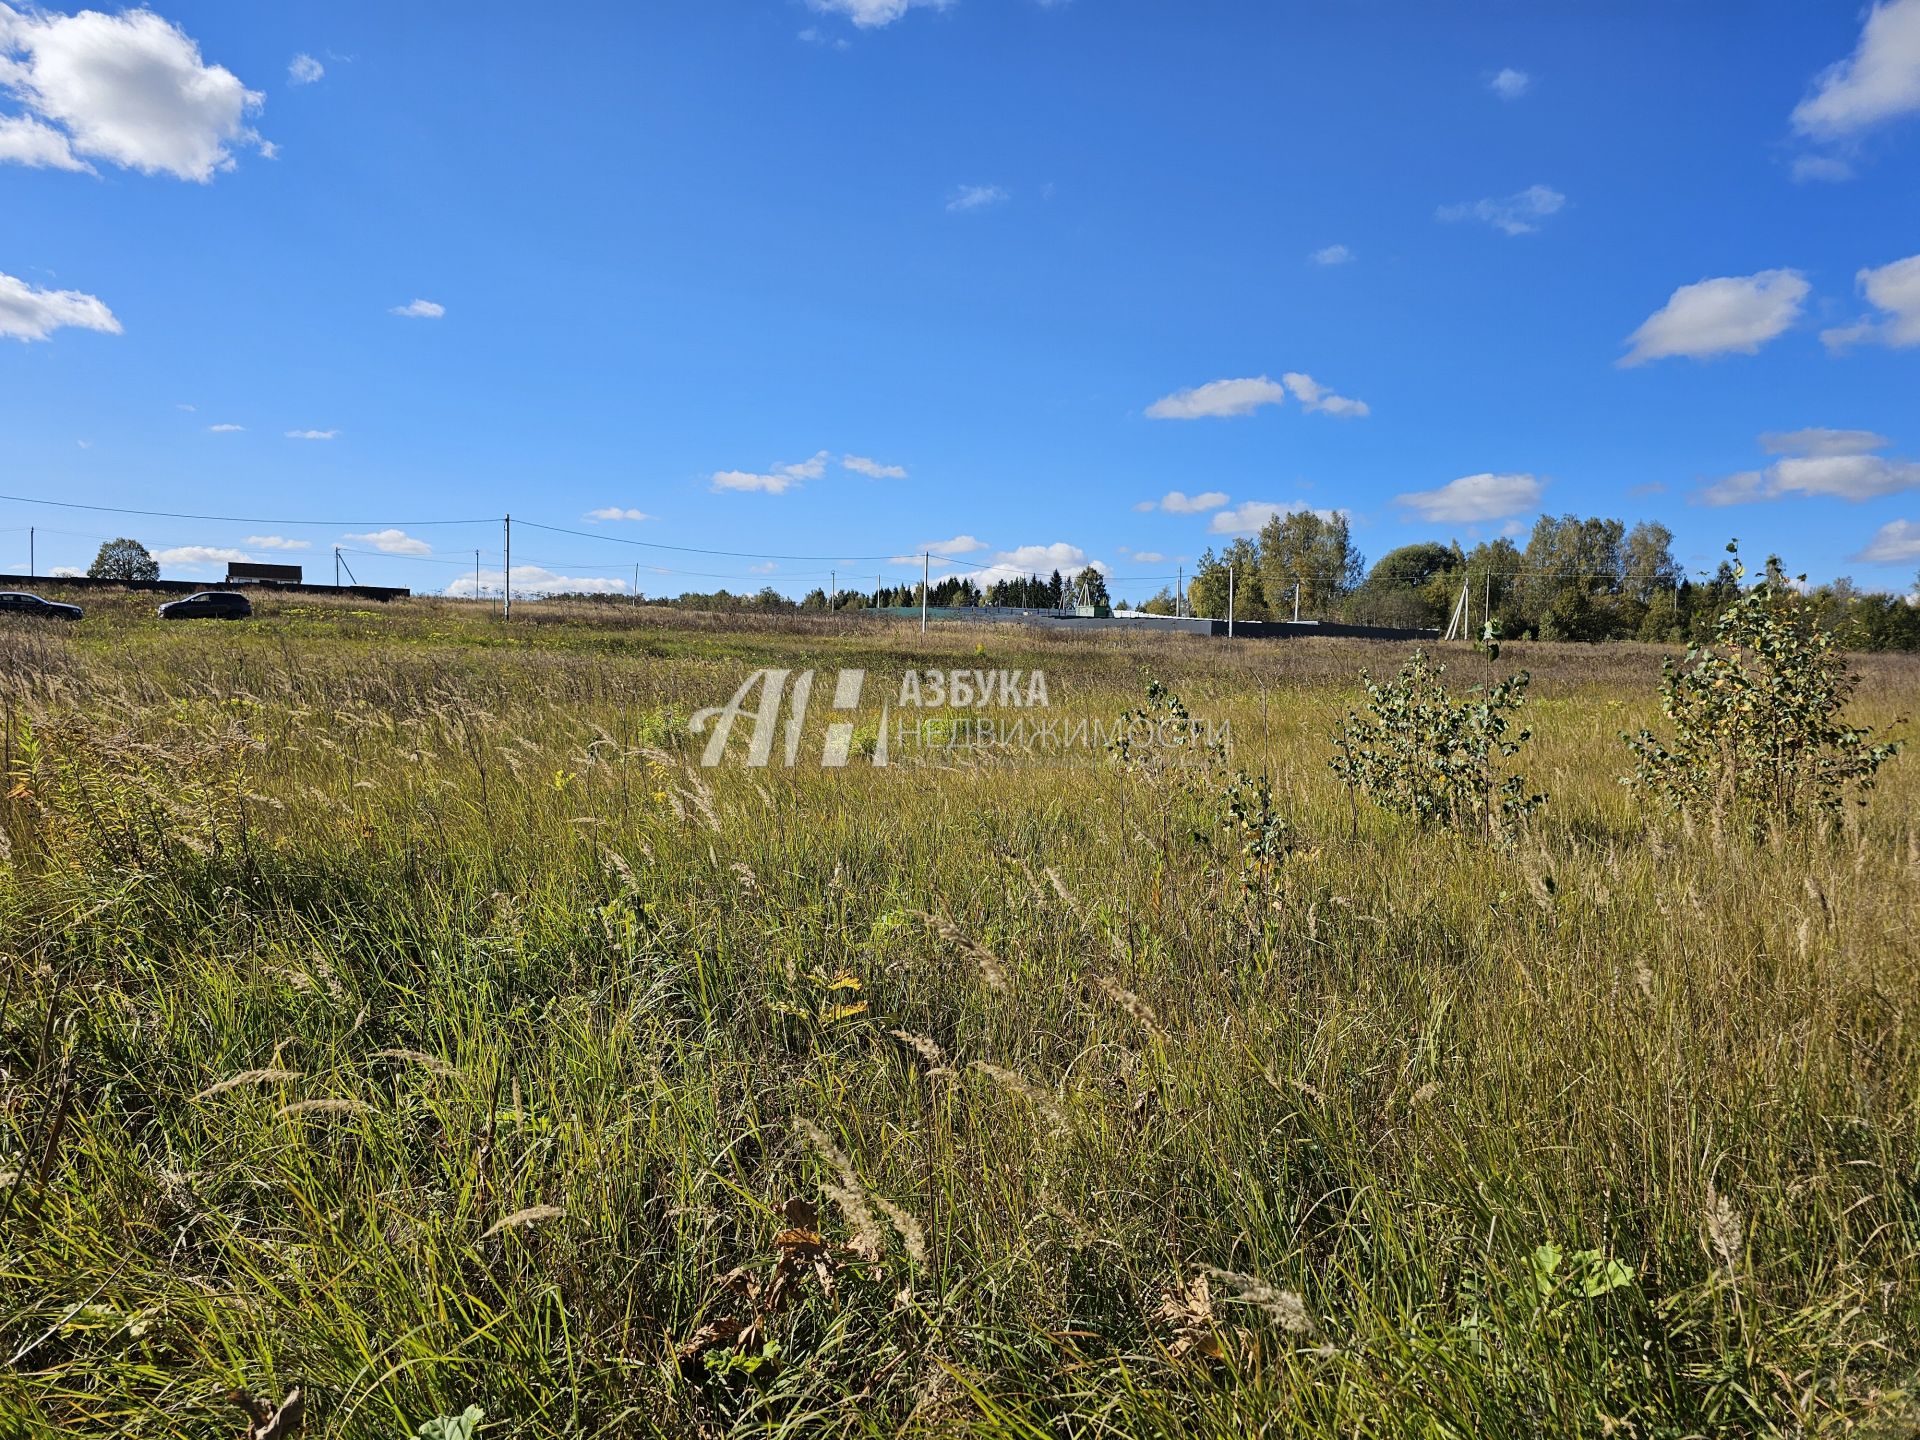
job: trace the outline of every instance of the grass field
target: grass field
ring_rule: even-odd
[[[82,626],[0,632],[7,771],[0,869],[0,1435],[236,1436],[246,1425],[227,1392],[305,1393],[304,1435],[396,1438],[477,1405],[491,1435],[1469,1436],[1914,1435],[1920,1406],[1920,762],[1896,760],[1867,808],[1832,833],[1756,845],[1662,825],[1617,782],[1631,764],[1618,734],[1656,717],[1657,649],[1511,645],[1498,668],[1454,646],[1452,680],[1532,670],[1525,772],[1550,801],[1513,846],[1412,827],[1349,799],[1327,768],[1336,721],[1405,648],[1332,641],[1246,642],[714,617],[531,604],[506,628],[473,605],[266,600],[254,622],[164,625],[146,597],[91,596]],[[1233,734],[1231,765],[1268,779],[1293,850],[1268,873],[1247,867],[1204,768],[1121,764],[1093,749],[1028,760],[949,750],[820,767],[827,694],[843,666],[892,695],[907,668],[1044,670],[1051,715],[1109,719],[1143,703],[1147,671]],[[822,671],[799,765],[701,767],[687,721],[765,665]],[[1858,717],[1878,727],[1920,711],[1920,660],[1862,659]]]

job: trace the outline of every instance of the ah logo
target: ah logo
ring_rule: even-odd
[[[816,672],[769,668],[752,671],[725,706],[702,709],[691,718],[691,730],[697,736],[713,728],[701,759],[702,767],[716,767],[724,757],[736,721],[751,720],[746,762],[749,767],[767,767],[777,738],[782,741],[783,764],[791,768],[797,762]],[[821,763],[825,768],[845,767],[852,751],[855,729],[851,720],[837,720],[828,725]],[[865,669],[838,670],[831,704],[835,711],[852,711],[858,706],[866,675]],[[884,706],[872,761],[877,766],[887,766],[889,711]],[[780,724],[783,703],[787,712],[782,736]],[[757,692],[757,704],[751,709],[746,708]]]

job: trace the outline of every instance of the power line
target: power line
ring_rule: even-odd
[[[127,508],[0,494],[0,501],[146,517],[263,525],[307,526],[328,528],[343,526],[384,526],[393,528],[495,524],[500,517],[456,520],[333,520],[270,518],[199,514]]]
[[[782,554],[762,552],[745,552],[651,542],[607,534],[598,534],[523,520],[527,527],[593,540],[639,547],[730,558],[825,562],[834,561],[889,562],[899,557],[893,556],[867,555]]]

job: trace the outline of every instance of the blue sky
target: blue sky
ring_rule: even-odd
[[[33,499],[256,518],[269,523],[133,518],[0,500],[0,568],[24,569],[30,524],[41,569],[86,563],[101,536],[135,534],[180,578],[218,577],[228,555],[298,559],[329,577],[336,542],[361,580],[439,590],[500,568],[498,515],[515,514],[517,586],[567,580],[664,592],[916,576],[923,547],[1019,571],[1101,562],[1132,598],[1277,507],[1344,508],[1370,558],[1402,543],[1523,531],[1541,510],[1664,520],[1688,568],[1711,567],[1730,535],[1818,577],[1911,589],[1920,541],[1920,3],[1248,4],[1209,0],[697,0],[573,7],[160,3],[154,12],[38,10],[0,5],[0,493]],[[691,553],[704,549],[824,558],[775,561]]]

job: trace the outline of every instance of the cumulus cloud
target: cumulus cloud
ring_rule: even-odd
[[[1282,384],[1262,375],[1251,378],[1215,380],[1190,389],[1177,391],[1152,403],[1145,412],[1149,418],[1188,420],[1203,418],[1226,418],[1250,415],[1263,406],[1282,404],[1287,391]]]
[[[93,167],[73,153],[70,142],[65,134],[28,116],[0,116],[0,163],[14,163],[30,168],[51,168],[95,174]],[[4,74],[5,61],[0,58],[0,74]]]
[[[1347,245],[1335,243],[1314,251],[1308,256],[1309,262],[1323,266],[1336,266],[1350,263],[1357,258],[1355,254]]]
[[[851,455],[844,455],[841,462],[844,469],[875,479],[905,479],[909,476],[906,467],[882,463],[867,457]]]
[[[511,570],[513,594],[515,601],[562,593],[625,594],[630,590],[627,580],[600,576],[588,577],[563,575],[536,565],[515,565]],[[495,568],[481,570],[477,578],[472,572],[465,573],[451,582],[441,593],[451,598],[470,598],[501,595],[503,585],[503,570]]]
[[[1281,377],[1287,389],[1306,411],[1324,413],[1341,418],[1364,418],[1371,412],[1365,402],[1337,395],[1315,382],[1311,376],[1297,372],[1288,372]]]
[[[1249,501],[1214,514],[1209,525],[1209,533],[1219,535],[1240,535],[1257,533],[1269,520],[1291,514],[1309,511],[1323,519],[1330,520],[1341,512],[1328,508],[1313,507],[1303,500],[1284,504],[1262,501]]]
[[[912,8],[944,9],[951,0],[808,0],[809,7],[820,12],[844,16],[857,27],[868,28],[885,26],[901,18]]]
[[[308,441],[331,441],[341,433],[337,428],[324,430],[315,429],[293,430],[286,432],[286,438]]]
[[[625,521],[638,522],[650,520],[653,516],[636,508],[609,506],[588,511],[585,518],[595,522],[612,522]]]
[[[948,212],[959,213],[986,208],[1003,203],[1010,198],[1009,192],[997,185],[965,185],[957,187],[946,203]]]
[[[1920,561],[1920,525],[1904,519],[1898,519],[1881,526],[1867,546],[1860,552],[1851,557],[1855,562],[1890,565],[1905,564]]]
[[[1831,349],[1840,350],[1854,344],[1872,342],[1899,348],[1920,344],[1920,253],[1881,267],[1864,269],[1857,273],[1857,284],[1867,300],[1881,312],[1879,317],[1822,332],[1822,340]]]
[[[87,156],[150,174],[163,173],[202,183],[235,165],[234,150],[251,146],[270,156],[273,150],[246,122],[264,100],[224,67],[204,63],[197,44],[178,27],[144,8],[111,15],[88,9],[73,15],[16,9],[0,3],[0,85],[25,108],[26,128],[15,123],[0,142],[0,159],[81,170]]]
[[[919,550],[930,555],[954,556],[974,553],[988,548],[986,543],[969,534],[960,534],[949,539],[923,543]]]
[[[207,427],[209,433],[221,434],[228,433],[235,433],[244,431],[245,427],[235,423],[218,423]]]
[[[1515,100],[1528,93],[1532,85],[1532,78],[1526,71],[1508,67],[1500,69],[1488,82],[1488,87],[1495,95],[1504,100]]]
[[[343,539],[367,546],[382,553],[403,556],[426,556],[432,553],[431,546],[425,541],[396,528],[389,528],[373,532],[345,534]]]
[[[1920,110],[1920,0],[1880,0],[1868,13],[1855,52],[1816,76],[1812,92],[1792,112],[1794,130],[1816,140],[1843,139],[1887,120]]]
[[[234,548],[199,545],[188,545],[157,550],[153,552],[153,558],[161,567],[198,569],[225,563],[246,563],[251,557],[245,552]]]
[[[444,305],[429,300],[417,298],[407,304],[390,308],[390,314],[410,318],[426,318],[435,319],[442,318],[446,312]]]
[[[1670,356],[1701,358],[1728,353],[1756,354],[1761,346],[1787,330],[1799,317],[1810,286],[1800,271],[1773,268],[1749,276],[1711,278],[1677,288],[1663,307],[1648,318],[1629,338],[1630,351],[1616,363],[1624,367]]]
[[[1559,212],[1564,207],[1566,196],[1546,185],[1536,184],[1509,196],[1441,206],[1435,214],[1443,222],[1456,222],[1470,219],[1482,221],[1510,236],[1534,233],[1545,219]]]
[[[716,492],[730,491],[781,494],[803,481],[817,479],[824,475],[829,456],[823,449],[806,461],[787,464],[775,464],[766,472],[749,472],[736,470],[716,471],[711,478],[711,488]]]
[[[99,298],[74,290],[41,290],[14,276],[0,273],[0,337],[13,337],[25,342],[48,339],[59,328],[79,328],[112,334],[123,333],[120,322]]]
[[[255,548],[286,551],[305,550],[311,548],[311,542],[303,539],[292,539],[275,535],[248,536],[245,541],[247,545]]]
[[[1542,482],[1530,473],[1482,473],[1457,478],[1436,489],[1404,493],[1396,497],[1396,503],[1432,523],[1473,523],[1515,515],[1538,506],[1543,487]]]
[[[1160,510],[1175,514],[1194,514],[1216,509],[1227,504],[1230,498],[1225,492],[1209,491],[1190,496],[1179,490],[1171,490],[1158,500],[1146,500],[1135,505],[1135,510],[1142,513]]]
[[[1795,495],[1824,496],[1859,502],[1920,488],[1920,463],[1875,453],[1891,443],[1873,432],[1817,429],[1769,433],[1760,438],[1765,449],[1782,457],[1762,469],[1736,473],[1702,488],[1695,496],[1696,503],[1718,506],[1773,500]]]
[[[297,55],[289,62],[288,73],[290,81],[297,85],[311,84],[320,80],[325,74],[324,65],[310,55],[303,53]]]
[[[1047,578],[1056,569],[1069,579],[1090,565],[1103,574],[1111,573],[1105,562],[1090,560],[1083,548],[1063,542],[1049,544],[1029,544],[995,553],[991,564],[979,570],[957,570],[935,577],[963,576],[983,589],[1001,581],[1023,579],[1033,576]]]

